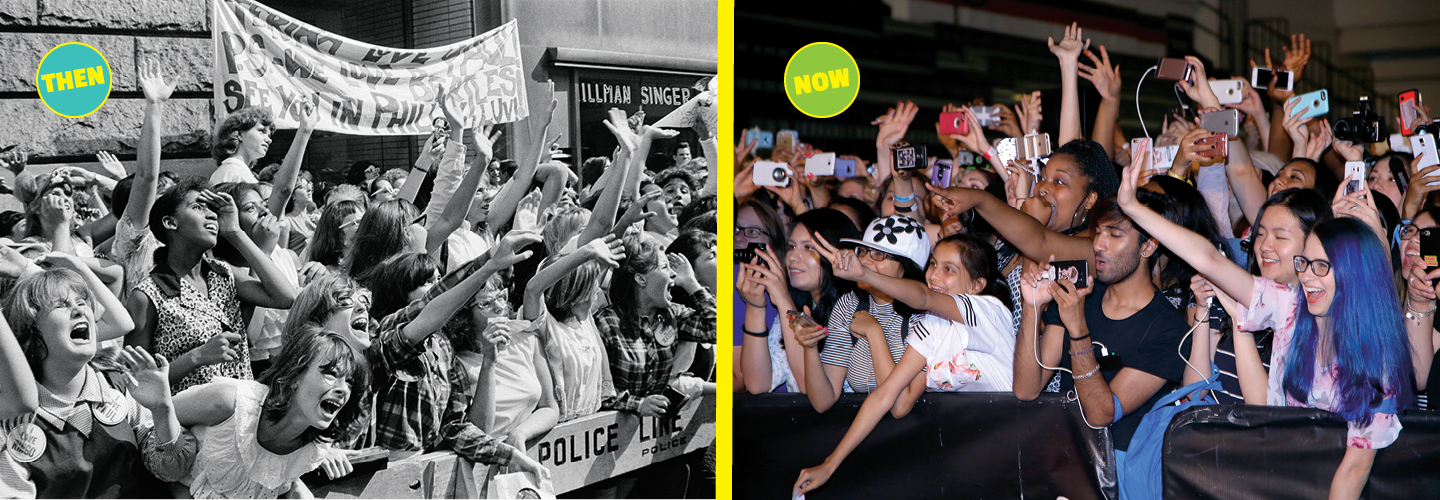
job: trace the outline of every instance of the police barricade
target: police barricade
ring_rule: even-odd
[[[1235,498],[1296,499],[1324,498],[1347,448],[1347,423],[1333,413],[1313,409],[1241,405],[1235,406],[1198,406],[1177,414],[1168,428],[1163,453],[1165,499],[1231,499]],[[1396,442],[1378,451],[1362,498],[1440,498],[1440,413],[1412,411],[1400,416],[1403,427]]]
[[[550,470],[555,493],[563,493],[656,463],[677,458],[685,454],[709,447],[715,440],[715,395],[688,404],[675,418],[652,418],[607,411],[560,424],[526,452]],[[315,476],[306,477],[307,483],[317,498],[484,498],[488,480],[493,476],[488,466],[459,459],[453,452],[445,451],[415,456],[372,466],[356,465],[357,472],[333,482],[311,481]]]
[[[1045,395],[1032,402],[1021,402],[1011,393],[926,393],[904,419],[885,417],[822,488],[809,495],[815,499],[844,498],[1037,498],[1052,499],[1062,495],[1074,500],[1116,498],[1113,451],[1107,430],[1091,430],[1082,420],[1077,403],[1066,403],[1057,395]],[[865,394],[845,394],[827,413],[817,413],[803,395],[770,394],[757,396],[735,396],[733,492],[735,498],[787,498],[801,469],[820,464],[838,444],[857,413]]]

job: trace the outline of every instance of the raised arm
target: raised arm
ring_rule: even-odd
[[[499,270],[508,268],[530,257],[531,251],[516,253],[517,249],[540,241],[540,235],[536,233],[517,234],[513,232],[504,237],[491,252],[490,256],[479,269],[454,286],[447,289],[429,301],[414,319],[403,327],[402,334],[411,344],[418,343],[437,331],[482,289],[489,277]]]
[[[42,256],[41,261],[57,267],[69,269],[79,274],[94,297],[96,305],[102,312],[97,319],[98,340],[105,341],[123,337],[135,329],[135,324],[125,306],[105,283],[79,258],[72,255],[53,252]]]
[[[200,201],[212,207],[219,219],[220,234],[238,250],[258,278],[253,278],[244,273],[235,273],[235,284],[237,296],[241,302],[247,305],[283,309],[292,307],[297,292],[272,259],[262,251],[241,228],[238,219],[238,210],[234,201],[228,194],[208,191],[200,194]],[[274,214],[266,214],[256,222],[264,231],[278,233],[280,223]]]
[[[295,136],[279,169],[274,178],[272,194],[268,203],[268,209],[270,214],[286,214],[286,209],[293,194],[307,147],[318,118],[316,103],[305,103],[301,108],[298,127]]]
[[[1254,281],[1251,275],[1225,256],[1204,237],[1170,221],[1139,202],[1135,196],[1142,173],[1140,164],[1132,164],[1124,169],[1117,197],[1118,204],[1133,223],[1147,232],[1164,246],[1229,295],[1237,300],[1248,304],[1251,298]]]
[[[1083,32],[1076,22],[1066,28],[1064,39],[1058,44],[1050,37],[1047,42],[1051,52],[1057,56],[1061,67],[1062,99],[1058,144],[1065,144],[1076,139],[1082,139],[1082,120],[1080,113],[1078,91],[1078,56],[1089,45],[1089,41],[1083,38]]]
[[[876,141],[876,165],[874,181],[878,184],[895,172],[893,163],[892,148],[904,138],[910,124],[918,112],[918,107],[913,102],[897,102],[895,107],[888,110],[886,115],[876,118],[871,124],[879,126]],[[896,196],[903,196],[897,191]]]
[[[539,133],[539,140],[534,143],[534,152],[520,158],[516,173],[497,194],[491,204],[487,219],[491,222],[490,227],[495,230],[506,221],[510,220],[519,201],[529,192],[529,188],[534,179],[541,155],[545,154],[549,143],[548,134],[558,102],[553,96],[553,82],[548,87],[552,96],[543,118]]]
[[[1232,192],[1239,203],[1243,213],[1252,226],[1258,224],[1259,211],[1267,199],[1268,195],[1259,171],[1253,164],[1253,160],[1243,141],[1235,141],[1229,145],[1229,160],[1226,164],[1226,175]]]
[[[610,170],[604,173],[596,186],[599,190],[599,196],[586,227],[581,232],[577,241],[577,246],[586,244],[611,232],[614,228],[622,194],[625,180],[631,167],[630,162],[635,146],[631,140],[631,136],[620,131],[626,126],[623,122],[617,124],[607,120],[602,122],[620,142],[620,149],[615,161],[610,165]]]
[[[543,311],[545,291],[563,278],[573,273],[584,263],[593,260],[608,268],[618,267],[618,262],[625,257],[624,248],[619,238],[612,235],[602,239],[592,241],[565,255],[558,260],[539,269],[526,285],[522,310],[523,318],[532,321],[538,319]]]
[[[148,61],[142,65],[139,81],[145,96],[145,111],[142,125],[140,142],[137,146],[137,155],[135,177],[132,184],[128,201],[122,218],[128,218],[131,224],[137,227],[148,226],[150,209],[156,200],[161,148],[161,130],[165,103],[173,91],[174,85],[164,80],[160,73],[159,63],[152,61]]]
[[[836,248],[822,236],[816,233],[817,251],[831,263],[835,277],[861,283],[866,283],[883,293],[913,308],[934,313],[948,320],[965,323],[970,318],[965,318],[950,295],[933,291],[926,284],[916,280],[893,277],[869,271],[861,265],[859,259],[853,250]]]
[[[1101,57],[1096,57],[1093,52],[1087,50],[1083,53],[1090,59],[1095,66],[1079,64],[1079,76],[1092,82],[1103,99],[1098,108],[1091,139],[1100,144],[1112,159],[1116,154],[1115,133],[1119,114],[1121,82],[1119,65],[1111,66],[1106,47],[1100,46]]]
[[[986,191],[960,187],[942,189],[926,184],[932,193],[932,199],[946,209],[947,214],[957,214],[973,208],[995,228],[1002,238],[1016,247],[1023,255],[1032,260],[1042,262],[1052,255],[1059,260],[1094,260],[1093,242],[1090,238],[1065,235],[1051,230],[1034,217],[1011,207]]]

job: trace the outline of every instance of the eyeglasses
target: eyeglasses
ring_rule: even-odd
[[[1322,277],[1326,276],[1330,273],[1331,267],[1330,261],[1319,259],[1311,260],[1301,256],[1294,256],[1294,268],[1297,273],[1304,272],[1308,267],[1314,275],[1318,277]]]
[[[1407,224],[1402,226],[1399,234],[1401,239],[1409,239],[1417,236],[1423,233],[1428,234],[1435,228],[1420,228],[1413,224]]]
[[[756,227],[749,227],[735,226],[735,234],[739,235],[743,233],[746,238],[759,238],[764,236],[764,229]]]
[[[863,258],[868,258],[875,261],[892,260],[899,261],[900,257],[887,252],[863,246],[860,246],[855,249],[856,256]]]

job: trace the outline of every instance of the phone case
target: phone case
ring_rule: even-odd
[[[784,187],[789,185],[791,177],[793,173],[788,164],[778,162],[762,161],[756,161],[753,167],[752,176],[752,181],[758,186],[767,186]]]
[[[1029,135],[1022,137],[1022,145],[1024,149],[1024,158],[1028,160],[1032,160],[1050,155],[1052,151],[1051,147],[1050,138],[1048,133],[1041,133],[1039,134]]]
[[[1138,165],[1142,173],[1153,169],[1152,156],[1150,149],[1151,138],[1136,138],[1131,141],[1130,147],[1131,161],[1132,165]]]
[[[1419,107],[1421,100],[1419,91],[1412,89],[1399,94],[1398,99],[1398,104],[1401,117],[1402,134],[1407,136],[1415,134],[1415,126],[1425,124],[1419,119],[1424,118]]]
[[[1291,98],[1299,101],[1291,111],[1290,117],[1299,114],[1299,118],[1311,118],[1321,116],[1327,114],[1329,110],[1328,93],[1325,89],[1317,91]]]
[[[856,160],[851,158],[839,158],[835,160],[834,169],[834,175],[838,178],[852,178],[857,175]]]
[[[782,130],[776,134],[776,145],[775,149],[778,151],[787,151],[793,155],[799,146],[798,133],[792,130]]]
[[[932,185],[942,188],[947,188],[951,186],[952,178],[953,168],[948,162],[942,161],[937,161],[931,169],[931,174],[930,176]]]
[[[1159,79],[1175,81],[1185,80],[1189,80],[1191,75],[1191,68],[1186,60],[1175,58],[1162,58],[1157,65],[1158,69],[1156,74]]]
[[[964,135],[968,133],[969,122],[964,111],[944,113],[940,115],[938,132],[945,135],[952,134]]]
[[[1179,152],[1179,144],[1152,148],[1151,162],[1155,170],[1163,172],[1167,172],[1173,165],[1175,159]]]
[[[1345,165],[1345,176],[1343,180],[1345,183],[1345,196],[1364,189],[1365,175],[1366,170],[1364,161],[1347,161]]]
[[[1001,122],[1000,114],[1001,110],[1001,106],[976,106],[974,107],[969,107],[969,112],[975,116],[979,125],[983,127],[998,126]]]
[[[908,145],[893,149],[893,165],[895,169],[900,169],[904,170],[924,168],[928,166],[928,161],[927,148],[923,145]]]
[[[773,132],[767,131],[763,131],[756,129],[752,129],[754,133],[754,139],[756,143],[755,149],[770,149],[774,148],[775,142],[775,137]]]
[[[1197,155],[1209,158],[1228,157],[1228,135],[1221,133],[1217,133],[1197,142],[1197,144],[1210,144],[1216,146],[1210,150],[1197,151]]]
[[[1223,133],[1230,136],[1238,136],[1240,123],[1239,111],[1235,109],[1227,109],[1202,115],[1200,125],[1207,130],[1217,133]]]
[[[835,174],[836,153],[819,153],[812,155],[806,159],[805,168],[806,175],[821,176],[830,176]]]
[[[1435,165],[1440,164],[1440,158],[1437,158],[1437,149],[1434,135],[1428,134],[1419,134],[1410,138],[1411,146],[1414,155],[1418,157],[1423,155],[1416,167],[1416,172],[1412,172],[1411,176],[1415,174],[1420,170]],[[1426,183],[1430,186],[1440,185],[1440,181]],[[1440,172],[1438,172],[1426,177],[1435,177],[1440,176]]]
[[[1237,104],[1243,101],[1243,84],[1240,80],[1228,79],[1226,80],[1215,80],[1209,81],[1209,85],[1221,104]]]
[[[1052,279],[1057,279],[1064,278],[1076,285],[1077,289],[1082,289],[1088,287],[1088,261],[1082,260],[1076,260],[1074,261],[1056,261],[1051,263],[1050,271]]]
[[[994,144],[996,151],[996,157],[1001,165],[1007,165],[1018,158],[1019,148],[1018,143],[1019,139],[1015,138],[1002,138]]]
[[[1420,230],[1419,234],[1421,258],[1426,267],[1427,272],[1440,267],[1440,228],[1427,228]]]

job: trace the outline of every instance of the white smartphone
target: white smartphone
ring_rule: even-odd
[[[1415,156],[1419,157],[1423,155],[1416,167],[1416,172],[1410,173],[1413,175],[1419,171],[1430,166],[1440,164],[1440,158],[1437,158],[1437,150],[1434,136],[1429,133],[1416,135],[1411,137],[1411,148]],[[1429,186],[1440,185],[1440,181],[1426,183]],[[1432,174],[1428,177],[1440,177],[1440,171]]]
[[[1226,79],[1224,80],[1211,80],[1208,82],[1212,90],[1217,97],[1220,104],[1237,104],[1243,101],[1243,85],[1242,81],[1233,79]]]
[[[1151,161],[1155,170],[1162,172],[1167,172],[1172,166],[1178,153],[1180,145],[1176,144],[1167,146],[1151,147]]]
[[[1132,166],[1138,165],[1143,175],[1154,168],[1151,160],[1153,156],[1150,150],[1151,142],[1150,138],[1141,137],[1132,139],[1129,146]]]
[[[806,159],[805,166],[805,171],[807,175],[820,176],[830,176],[835,174],[836,153],[819,153],[812,155]]]
[[[755,185],[760,186],[767,186],[784,187],[789,185],[793,172],[787,163],[764,161],[757,161],[754,165],[752,175],[752,179]]]
[[[1366,167],[1364,161],[1347,161],[1345,164],[1344,191],[1345,195],[1349,195],[1364,189],[1365,175]]]
[[[1263,68],[1257,67],[1252,69],[1251,83],[1252,87],[1261,90],[1267,89],[1272,79],[1272,70],[1269,68]],[[1293,91],[1293,84],[1294,82],[1293,73],[1286,71],[1279,71],[1277,86],[1282,90],[1287,91]]]
[[[1018,142],[1017,138],[1002,138],[994,144],[997,158],[1002,166],[1007,165],[1018,157]]]

